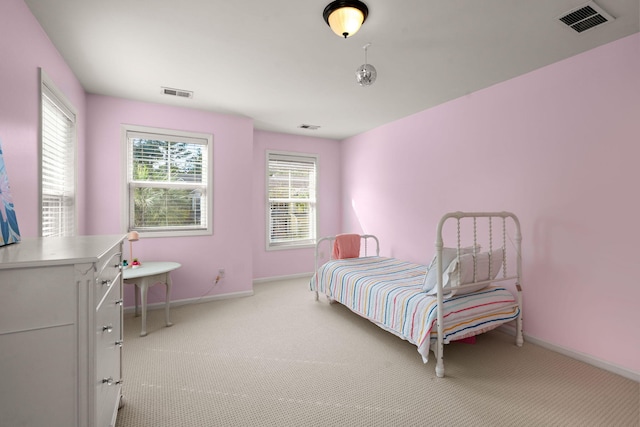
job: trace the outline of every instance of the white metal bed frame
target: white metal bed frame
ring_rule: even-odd
[[[522,311],[523,307],[522,300],[522,284],[521,243],[522,239],[520,223],[516,215],[510,212],[457,212],[446,213],[437,224],[436,246],[437,298],[437,340],[434,347],[430,348],[436,355],[436,366],[435,370],[437,377],[444,377],[444,364],[443,360],[444,344],[444,321],[443,304],[444,300],[443,281],[444,266],[442,260],[444,244],[443,235],[443,229],[447,221],[454,219],[457,221],[457,255],[460,256],[461,246],[460,224],[463,219],[473,219],[473,247],[477,248],[477,218],[488,218],[488,228],[490,245],[489,252],[493,250],[493,231],[492,218],[502,219],[502,247],[503,251],[502,276],[482,282],[477,282],[450,288],[450,290],[462,289],[484,283],[495,283],[509,281],[513,281],[517,292],[516,303],[512,306],[518,306],[519,314],[516,320],[516,338],[515,342],[518,347],[523,346]],[[516,275],[508,275],[507,266],[506,235],[506,224],[508,219],[512,221],[515,228],[514,242],[516,257]],[[329,236],[317,240],[315,250],[315,274],[317,274],[319,257],[319,246],[327,240],[331,248],[336,236]],[[367,234],[359,236],[364,240],[364,256],[367,256],[368,249],[367,244],[368,239],[373,239],[376,244],[376,256],[379,256],[379,239],[373,235]],[[317,287],[315,293],[315,301],[319,299]],[[504,306],[496,310],[496,312],[504,310]],[[475,277],[475,262],[474,264],[474,279]],[[460,268],[457,275],[461,274]],[[493,313],[490,311],[485,314]]]

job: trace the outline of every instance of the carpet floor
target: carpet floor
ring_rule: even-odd
[[[119,412],[116,427],[242,426],[640,426],[640,383],[526,342],[522,348],[515,346],[513,337],[497,330],[479,336],[475,344],[455,343],[445,346],[445,379],[434,376],[435,356],[425,365],[414,346],[381,329],[338,304],[329,304],[323,296],[317,303],[308,289],[308,280],[298,279],[256,284],[254,296],[179,306],[171,310],[172,327],[164,327],[164,310],[148,312],[147,337],[139,337],[140,319],[125,315],[125,344],[123,348],[124,406]]]

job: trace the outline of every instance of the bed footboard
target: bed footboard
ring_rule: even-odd
[[[453,212],[445,214],[440,220],[437,226],[436,241],[437,295],[437,342],[435,352],[437,361],[435,370],[438,377],[444,377],[444,365],[443,361],[444,343],[444,329],[443,308],[444,292],[443,288],[444,278],[444,269],[448,267],[443,264],[443,251],[444,245],[443,231],[447,222],[455,221],[457,242],[453,247],[457,248],[458,258],[460,257],[462,245],[462,234],[468,238],[471,234],[473,240],[469,242],[473,248],[478,247],[478,235],[487,235],[489,244],[488,251],[492,251],[494,243],[502,249],[502,267],[503,277],[489,280],[494,282],[507,281],[514,281],[517,292],[517,303],[519,307],[519,314],[516,320],[516,345],[521,347],[524,343],[522,329],[522,287],[521,242],[522,238],[519,220],[514,213],[504,212]],[[510,252],[515,254],[515,274],[509,274],[507,267],[507,247],[508,227],[514,231],[513,244],[514,250]],[[473,224],[468,232],[461,231],[461,224],[463,220]],[[486,219],[486,227],[479,227],[478,222],[482,219]],[[494,227],[493,219],[498,218],[498,227]],[[474,284],[460,285],[461,289]],[[501,232],[495,232],[495,228],[500,228]],[[476,265],[474,260],[474,279]],[[494,238],[494,234],[498,234],[498,238]],[[458,275],[462,274],[458,269]]]

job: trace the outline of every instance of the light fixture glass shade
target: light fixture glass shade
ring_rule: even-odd
[[[329,25],[333,32],[339,36],[343,36],[345,38],[352,36],[359,30],[364,20],[364,14],[360,10],[353,7],[344,7],[334,11],[329,15],[328,20]]]
[[[377,77],[377,72],[374,66],[370,64],[362,64],[356,71],[356,79],[358,83],[362,86],[367,86],[372,85],[375,81]]]
[[[367,18],[368,14],[368,7],[361,0],[335,0],[325,7],[323,14],[324,21],[329,25],[333,32],[339,36],[346,38],[355,34]]]

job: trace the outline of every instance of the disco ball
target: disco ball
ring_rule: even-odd
[[[362,64],[356,71],[356,78],[358,83],[362,86],[368,86],[372,85],[375,81],[377,77],[377,72],[374,66],[370,64]]]

